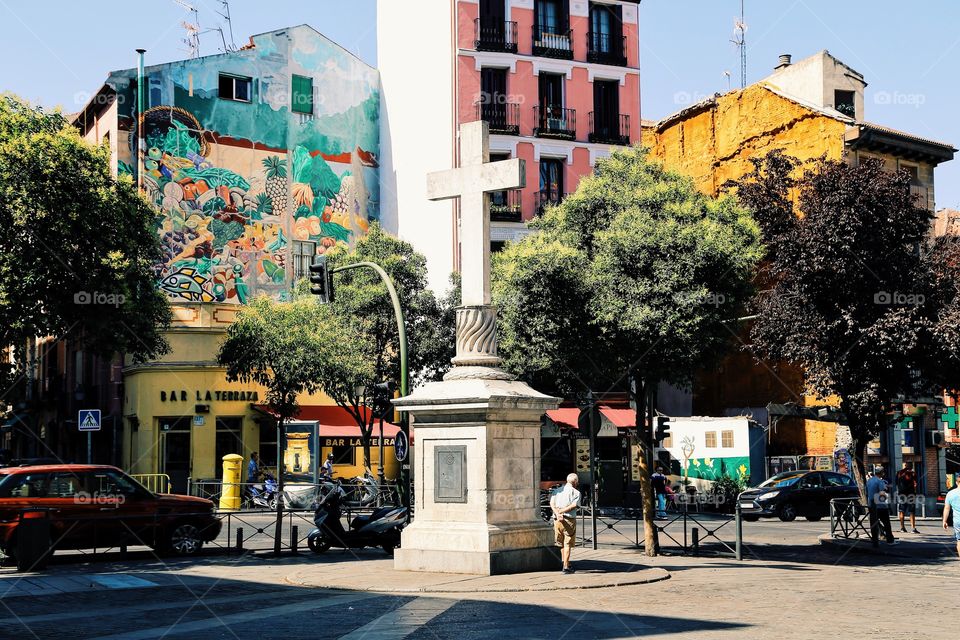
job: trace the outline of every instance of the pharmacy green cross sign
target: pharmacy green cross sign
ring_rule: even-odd
[[[949,407],[941,414],[940,418],[943,425],[944,429],[958,429],[958,424],[960,424],[960,415],[958,412],[957,407]]]

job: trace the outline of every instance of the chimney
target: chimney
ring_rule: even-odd
[[[778,71],[791,65],[792,58],[791,54],[781,54],[779,57],[779,64],[775,67],[775,71]]]

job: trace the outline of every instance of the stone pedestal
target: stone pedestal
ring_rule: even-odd
[[[559,405],[557,399],[537,392],[524,383],[508,379],[490,379],[498,370],[492,370],[486,378],[460,377],[469,374],[484,375],[483,367],[455,368],[445,381],[426,385],[394,404],[413,415],[414,441],[415,510],[413,523],[403,531],[401,546],[395,553],[395,568],[403,570],[490,575],[561,568],[558,551],[554,545],[552,528],[539,517],[540,443],[540,419],[544,412]]]

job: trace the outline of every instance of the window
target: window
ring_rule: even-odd
[[[564,161],[559,159],[545,158],[541,158],[540,165],[540,193],[541,205],[549,203],[559,203],[564,194]]]
[[[297,280],[304,278],[309,277],[309,268],[316,254],[316,242],[304,241],[294,241],[293,246],[293,255],[294,279]]]
[[[66,472],[60,472],[51,475],[50,484],[47,493],[47,497],[54,498],[72,498],[85,489],[84,484],[80,476],[74,473]]]
[[[800,486],[806,488],[818,488],[822,486],[821,478],[819,473],[813,473],[803,478]]]
[[[506,244],[506,241],[491,241],[490,246],[490,250],[491,254],[493,254],[503,250]]]
[[[909,165],[901,164],[900,169],[908,173],[910,177],[911,185],[915,186],[920,185],[919,172],[919,167],[914,165]]]
[[[734,430],[722,430],[721,433],[721,446],[724,448],[733,448],[734,444]]]
[[[22,473],[7,475],[0,483],[0,498],[42,497],[46,497],[47,491],[48,474],[44,473]]]
[[[539,100],[541,105],[545,110],[551,108],[560,109],[564,106],[563,93],[563,82],[564,78],[563,74],[544,73],[539,74]]]
[[[841,113],[850,117],[855,117],[855,91],[835,90],[834,108]]]
[[[313,114],[313,79],[309,77],[294,75],[292,77],[292,111],[296,113],[305,114]]]
[[[133,496],[143,491],[133,480],[121,474],[111,471],[99,471],[91,472],[85,479],[85,485],[88,491],[92,490],[95,494],[111,496]]]
[[[836,487],[846,487],[852,485],[852,479],[848,476],[830,472],[832,473],[823,473],[827,486]]]
[[[250,102],[251,98],[251,89],[252,79],[249,77],[238,76],[220,73],[219,78],[219,96],[221,99],[245,102]]]
[[[567,16],[564,11],[563,3],[559,0],[538,0],[536,13],[538,28],[543,32],[553,34],[559,34],[566,31]]]
[[[705,432],[705,448],[717,448],[717,436],[716,432]]]
[[[245,460],[248,457],[243,447],[242,430],[242,418],[236,417],[216,417],[215,451],[216,478],[222,479],[222,457],[229,454],[237,454],[243,456]]]
[[[334,456],[333,465],[355,465],[355,458],[356,448],[350,445],[336,445],[331,448]]]

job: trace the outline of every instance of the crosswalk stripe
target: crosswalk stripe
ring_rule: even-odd
[[[346,635],[340,637],[339,640],[401,640],[407,637],[456,604],[456,600],[428,598],[418,598],[378,618]]]

